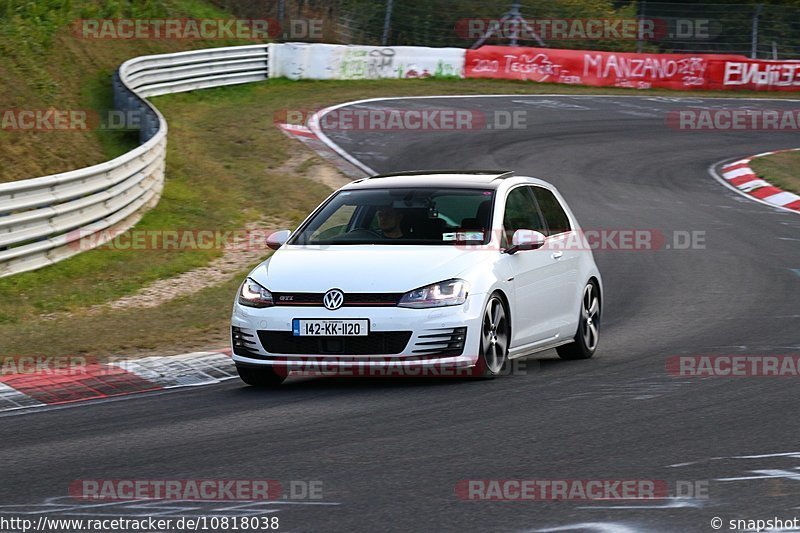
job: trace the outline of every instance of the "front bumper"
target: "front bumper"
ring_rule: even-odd
[[[470,368],[474,366],[478,358],[484,294],[471,294],[463,305],[429,309],[413,309],[397,307],[344,307],[332,312],[322,307],[279,306],[261,309],[249,308],[235,302],[231,322],[233,334],[233,359],[238,366],[279,366],[290,372],[309,374],[379,375],[384,370],[422,371],[435,376],[438,370]],[[388,343],[380,344],[383,348],[371,353],[364,351],[364,343],[359,343],[360,348],[348,354],[346,346],[339,350],[309,350],[305,352],[285,349],[287,339],[291,339],[293,319],[369,319],[371,335],[397,338],[397,333],[408,332],[408,340],[399,350],[396,341],[390,348]],[[463,348],[459,350],[447,349],[458,335],[463,334]],[[283,346],[280,352],[269,352],[264,344]],[[270,333],[281,338],[281,342],[269,342]],[[298,338],[298,345],[309,346],[307,338]]]

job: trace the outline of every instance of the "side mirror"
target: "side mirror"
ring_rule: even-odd
[[[505,253],[512,254],[521,251],[534,250],[540,248],[545,244],[546,236],[540,232],[528,229],[519,229],[515,231],[512,240],[512,246],[505,250]]]
[[[281,230],[271,234],[267,237],[266,242],[267,247],[273,250],[278,250],[288,239],[291,234],[291,230]]]

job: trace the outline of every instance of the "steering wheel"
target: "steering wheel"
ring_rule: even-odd
[[[354,237],[376,237],[380,238],[382,237],[377,231],[367,228],[359,228],[351,231],[346,234],[349,238],[350,236]]]
[[[359,228],[338,236],[331,242],[340,242],[364,240],[369,240],[382,239],[381,235],[374,231],[366,228]]]

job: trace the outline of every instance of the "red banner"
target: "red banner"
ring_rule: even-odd
[[[680,90],[703,89],[729,90],[736,89],[763,90],[800,90],[800,61],[767,61],[749,60],[743,56],[711,54],[648,54],[518,47],[485,46],[475,50],[466,50],[465,77],[508,79],[596,86],[608,86],[643,89],[664,88]]]
[[[708,88],[724,90],[739,89],[776,91],[800,91],[800,61],[775,61],[753,60],[740,57],[723,60],[713,60],[709,62],[708,77],[710,81]]]

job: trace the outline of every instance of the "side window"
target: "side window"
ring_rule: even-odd
[[[504,230],[504,240],[503,245],[507,246],[512,240],[514,232],[519,229],[529,229],[539,231],[543,231],[544,227],[528,187],[521,186],[511,190],[506,199],[505,210],[503,222]]]
[[[569,231],[571,230],[568,217],[558,200],[550,190],[540,187],[532,187],[533,191],[547,225],[548,231],[544,233],[549,236]]]

